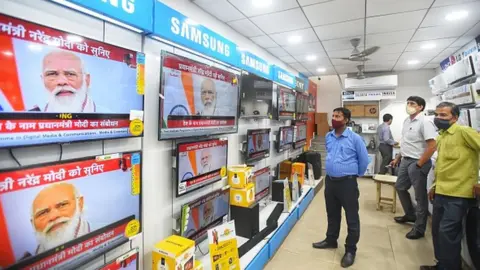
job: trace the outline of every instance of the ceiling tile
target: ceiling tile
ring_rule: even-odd
[[[396,61],[399,57],[402,54],[400,53],[379,53],[380,51],[368,56],[368,58],[372,60],[368,61],[368,63],[373,62],[378,63],[376,62],[389,61]]]
[[[427,62],[431,59],[437,56],[439,52],[423,51],[417,51],[413,52],[405,52],[401,55],[399,60],[405,59],[410,60],[414,59],[418,60],[422,62]]]
[[[305,61],[305,56],[295,56],[294,58],[304,66],[308,68],[311,68],[316,67],[320,65],[324,66],[329,65],[327,66],[331,65],[330,59],[327,57],[320,57],[313,61]]]
[[[430,40],[444,38],[449,38],[462,36],[465,32],[473,26],[472,24],[468,25],[461,25],[453,24],[455,25],[450,25],[438,26],[422,28],[418,29],[411,41],[417,41]]]
[[[422,49],[422,46],[433,44],[435,45],[435,48],[431,49],[432,51],[436,51],[440,52],[441,51],[445,48],[449,46],[454,42],[455,42],[456,38],[450,38],[446,39],[441,39],[422,41],[409,43],[406,48],[405,51],[431,51],[429,50]]]
[[[296,0],[277,0],[273,1],[269,6],[263,7],[258,7],[253,4],[252,1],[238,0],[228,0],[233,5],[239,10],[249,17],[261,15],[276,12],[282,11],[290,9],[299,7]]]
[[[317,57],[321,57],[325,55],[325,52],[323,48],[320,43],[321,42],[315,42],[311,43],[308,43],[289,46],[282,47],[288,52],[294,56],[300,55],[313,54],[317,56]]]
[[[320,65],[320,66],[315,67],[313,68],[309,68],[310,72],[317,76],[328,75],[335,75],[336,73],[332,66],[331,65],[325,66]],[[316,70],[320,68],[326,69],[325,70],[324,72],[320,72]]]
[[[467,36],[471,36],[475,37],[479,35],[480,35],[480,22],[478,22],[478,23],[467,31],[464,35]]]
[[[439,67],[439,64],[431,63],[429,63],[422,67],[424,69],[435,69]]]
[[[335,68],[339,74],[353,73],[357,73],[358,71],[358,67],[357,69],[356,65],[349,65],[345,66],[335,66]]]
[[[402,1],[396,0],[367,0],[367,17],[389,14],[418,10],[423,9],[428,9],[433,2],[433,0],[400,0]]]
[[[300,72],[309,72],[308,69],[307,69],[302,65],[299,63],[293,63],[288,65]]]
[[[329,57],[334,58],[349,57],[351,54],[353,50],[352,46],[350,49],[339,50],[335,50],[329,51],[328,52]],[[363,51],[363,47],[362,47],[357,48],[361,51],[362,49]]]
[[[400,64],[402,65],[398,64],[394,67],[393,71],[401,71],[416,70],[421,69],[422,65],[423,64],[414,65]]]
[[[332,0],[298,0],[299,4],[302,6],[310,5],[319,3],[331,1]]]
[[[381,45],[380,48],[378,52],[382,54],[385,53],[402,53],[406,47],[407,45],[407,43],[399,43],[397,44]]]
[[[226,23],[241,34],[247,37],[253,37],[263,35],[263,32],[248,19],[244,19]]]
[[[348,49],[353,50],[353,46],[351,44],[350,39],[352,38],[344,38],[340,39],[336,39],[332,40],[324,41],[322,43],[327,51],[343,50],[347,50]],[[361,36],[357,36],[356,38],[361,38]],[[361,40],[361,44],[363,43]]]
[[[475,37],[465,36],[459,38],[448,47],[462,47],[464,46],[468,43],[475,39]]]
[[[379,33],[387,33],[395,31],[405,30],[410,29],[416,29],[421,22],[426,13],[426,10],[418,10],[420,11],[415,11],[396,14],[374,17],[367,18],[367,25],[366,29],[368,34]]]
[[[366,65],[365,63],[365,71],[368,72],[388,71],[392,70],[395,64],[395,61],[389,61],[389,62],[374,64],[369,64],[368,61]]]
[[[204,10],[220,20],[225,22],[242,19],[246,17],[240,12],[226,0],[196,0],[193,2]]]
[[[279,57],[280,60],[288,64],[295,63],[297,62],[297,60],[291,56],[282,56],[284,57]]]
[[[253,42],[260,46],[264,48],[269,48],[278,47],[278,45],[268,36],[265,35],[263,36],[254,37],[250,38]]]
[[[301,43],[309,43],[318,41],[318,39],[315,34],[311,27],[306,29],[298,30],[274,34],[270,35],[271,38],[278,44],[282,46],[287,46],[290,44],[288,40],[289,36],[301,36],[302,38]]]
[[[315,31],[320,39],[322,41],[326,40],[337,39],[346,37],[357,36],[363,35],[364,31],[364,19],[359,19],[361,20],[356,20],[327,25],[314,27]]]
[[[430,64],[438,64],[438,65],[449,56],[445,57],[441,57],[439,56],[437,57],[436,57],[432,59],[431,60],[429,63]]]
[[[475,2],[467,3],[458,5],[450,6],[439,7],[430,9],[430,10],[421,25],[421,27],[437,26],[441,25],[462,24],[466,24],[473,25],[472,22],[468,23],[468,21],[478,22],[480,17],[480,0]],[[459,11],[461,10],[468,11],[468,16],[465,20],[454,22],[448,21],[444,18],[450,13],[455,11]]]
[[[477,1],[479,0],[436,0],[433,6],[434,7],[444,6],[449,5],[453,5],[465,3],[470,2]]]
[[[294,30],[308,28],[310,25],[304,15],[300,8],[269,14],[251,18],[251,20],[263,30],[267,33],[277,33]]]
[[[455,47],[453,48],[447,48],[438,54],[435,58],[441,58],[442,60],[447,58],[454,54],[459,50],[460,50],[460,47]]]
[[[374,34],[367,35],[366,40],[367,46],[371,46],[375,45],[377,46],[389,44],[408,43],[416,31],[412,29],[413,30],[407,30],[388,33]]]
[[[336,58],[331,58],[332,62],[335,66],[340,65],[338,66],[342,66],[359,65],[363,63],[364,62],[358,62],[347,60]]]
[[[315,26],[343,22],[343,21],[359,19],[364,18],[365,2],[364,0],[335,0],[305,7],[303,9],[307,17],[312,25]]]
[[[280,47],[277,48],[267,48],[266,50],[270,52],[273,55],[277,57],[282,57],[290,55],[282,48]]]

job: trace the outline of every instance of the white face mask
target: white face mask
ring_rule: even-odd
[[[415,108],[407,105],[406,108],[406,110],[407,114],[412,115],[416,113],[417,111]]]

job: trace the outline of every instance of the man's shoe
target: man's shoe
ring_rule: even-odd
[[[354,264],[355,258],[355,254],[348,252],[346,252],[343,257],[341,261],[341,265],[344,269],[345,268],[349,267]]]
[[[403,223],[401,224],[408,222],[415,223],[416,219],[415,217],[412,217],[404,215],[404,216],[395,217],[394,220],[398,223]]]
[[[417,231],[413,228],[410,232],[406,234],[406,238],[409,239],[413,240],[422,238],[423,236],[424,238],[424,234]]]
[[[437,268],[436,264],[435,266],[429,266],[423,265],[425,266],[420,266],[420,270],[436,270]]]
[[[325,240],[320,242],[314,243],[313,242],[312,247],[318,249],[333,249],[338,247],[337,243],[336,242],[334,243],[328,242]]]

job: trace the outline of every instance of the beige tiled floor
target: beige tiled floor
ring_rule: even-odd
[[[375,185],[371,179],[359,179],[360,193],[360,210],[361,234],[355,264],[348,269],[369,270],[418,270],[420,265],[433,264],[433,248],[429,229],[425,238],[418,240],[407,240],[404,235],[411,229],[410,225],[397,224],[392,220],[396,214],[391,213],[391,207],[386,206],[380,211],[376,211],[376,190]],[[343,244],[347,234],[345,217],[342,221],[342,226],[338,250],[316,250],[311,247],[312,242],[324,240],[327,224],[323,189],[316,197],[305,213],[295,226],[272,260],[267,265],[265,269],[270,270],[292,270],[297,269],[301,270],[342,269],[339,264],[344,252]],[[391,196],[393,190],[389,187],[383,186],[382,195]],[[397,215],[403,213],[398,199]]]

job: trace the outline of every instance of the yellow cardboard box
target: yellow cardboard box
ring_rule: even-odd
[[[190,270],[194,269],[195,255],[194,257],[195,247],[195,242],[189,239],[180,236],[172,235],[156,244],[152,252],[152,256],[153,270]]]
[[[297,174],[297,178],[299,183],[303,186],[305,178],[305,167],[306,169],[305,163],[296,162],[292,164],[292,168],[291,172],[290,181],[293,181],[293,175],[296,174]]]
[[[195,260],[195,265],[193,266],[195,266],[194,270],[204,270],[203,263],[201,261]]]
[[[255,187],[254,183],[249,183],[246,188],[240,189],[231,188],[230,191],[230,204],[236,206],[245,207],[249,207],[254,203],[255,199]]]
[[[232,166],[228,167],[228,184],[229,184],[231,188],[243,189],[247,187],[248,184],[253,182],[253,178],[252,167],[238,166]]]

